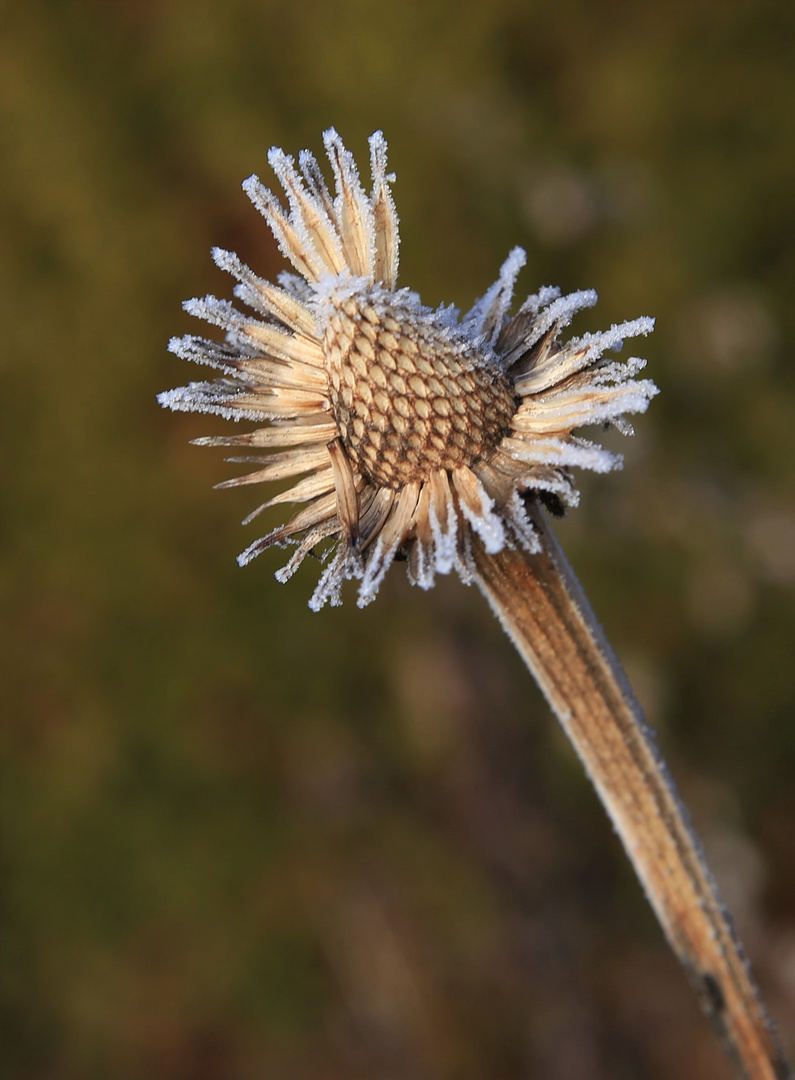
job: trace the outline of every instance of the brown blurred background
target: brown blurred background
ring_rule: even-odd
[[[233,557],[261,532],[238,524],[255,503],[251,491],[212,492],[235,468],[187,440],[224,429],[218,420],[161,413],[154,395],[197,375],[164,350],[170,334],[202,331],[179,310],[182,298],[232,289],[208,258],[212,243],[234,248],[267,277],[282,265],[266,228],[239,188],[273,144],[322,151],[321,131],[333,123],[362,161],[373,129],[387,132],[402,228],[401,278],[428,302],[467,305],[489,285],[513,243],[529,250],[521,289],[597,287],[601,304],[577,328],[653,313],[659,328],[641,347],[663,392],[627,443],[625,473],[582,480],[583,503],[559,531],[670,758],[791,1054],[795,1047],[795,362],[793,355],[795,275],[795,8],[789,0],[557,0],[405,0],[389,4],[352,0],[30,0],[0,3],[0,304],[3,312],[2,475],[2,1013],[0,1075],[11,1080],[520,1080],[725,1080],[730,1075],[571,750],[477,593],[450,579],[425,596],[394,570],[372,609],[307,610],[317,570],[309,564],[284,588],[273,581],[279,553],[239,571]]]

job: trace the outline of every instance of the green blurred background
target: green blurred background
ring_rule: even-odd
[[[0,1076],[14,1080],[448,1080],[652,1080],[718,1080],[729,1075],[572,752],[478,594],[450,579],[425,596],[393,570],[374,607],[308,612],[316,569],[308,564],[286,588],[273,582],[278,553],[239,571],[233,556],[260,533],[238,523],[255,503],[251,491],[211,492],[235,468],[187,440],[225,428],[219,420],[161,413],[154,394],[196,376],[164,349],[169,335],[201,330],[179,310],[182,298],[232,289],[208,258],[212,243],[235,249],[267,277],[282,267],[274,242],[239,188],[273,144],[321,151],[321,131],[333,123],[363,162],[367,135],[380,126],[389,138],[402,231],[401,278],[430,301],[467,305],[488,286],[513,243],[529,250],[521,289],[597,287],[602,301],[578,329],[654,313],[659,329],[642,347],[662,392],[627,443],[625,473],[583,480],[583,504],[558,530],[669,755],[791,1053],[795,1047],[795,368],[791,348],[795,286],[795,7],[787,0],[557,0],[404,0],[396,3],[247,0],[30,0],[0,3],[0,297],[4,326],[2,417],[3,799]]]

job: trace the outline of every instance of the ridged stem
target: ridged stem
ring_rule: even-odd
[[[640,708],[576,578],[538,505],[530,511],[542,541],[542,552],[532,555],[513,549],[489,555],[478,540],[474,540],[474,557],[480,588],[542,690],[578,754],[621,839],[670,944],[686,970],[702,1008],[712,1022],[736,1070],[744,1080],[792,1080],[792,1074],[780,1048],[728,916],[706,864],[702,849]]]

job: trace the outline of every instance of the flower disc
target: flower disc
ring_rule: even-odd
[[[470,341],[457,338],[426,309],[390,303],[372,293],[362,297],[350,296],[340,302],[327,322],[324,345],[329,364],[332,409],[351,461],[369,481],[396,490],[410,481],[426,481],[433,471],[470,466],[487,456],[506,433],[515,410],[514,396],[508,381],[498,369],[486,366]]]

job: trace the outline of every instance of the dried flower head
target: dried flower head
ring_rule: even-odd
[[[561,343],[560,334],[578,311],[596,303],[592,290],[565,295],[545,287],[509,315],[515,281],[526,257],[519,247],[511,252],[494,284],[463,318],[454,307],[427,308],[413,291],[397,288],[398,224],[387,171],[385,138],[379,131],[370,138],[372,191],[364,191],[353,157],[332,128],[323,135],[336,186],[332,197],[315,157],[305,150],[296,162],[277,148],[268,159],[288,197],[288,211],[255,175],[243,185],[298,274],[282,273],[277,286],[260,279],[232,253],[215,248],[214,261],[238,280],[235,293],[256,315],[247,314],[214,297],[186,302],[186,311],[226,330],[226,343],[190,336],[173,339],[169,348],[181,357],[220,369],[224,377],[160,394],[160,403],[175,410],[207,412],[266,424],[249,433],[196,440],[201,445],[240,446],[268,453],[228,459],[258,465],[254,471],[219,485],[225,487],[303,477],[264,503],[245,521],[282,502],[306,504],[288,522],[252,544],[239,558],[241,566],[271,546],[298,545],[277,579],[286,582],[307,555],[325,542],[327,563],[309,606],[339,603],[343,580],[359,579],[359,605],[370,603],[395,556],[405,557],[410,581],[428,589],[436,576],[456,569],[465,582],[472,579],[471,535],[474,530],[489,553],[516,545],[533,552],[539,542],[525,510],[524,493],[535,493],[555,511],[578,502],[571,466],[605,472],[620,465],[620,458],[572,433],[585,425],[610,424],[630,434],[624,414],[644,411],[657,389],[651,381],[634,379],[645,363],[635,357],[624,363],[605,360],[603,353],[620,348],[625,338],[651,332],[653,320],[644,317]]]

